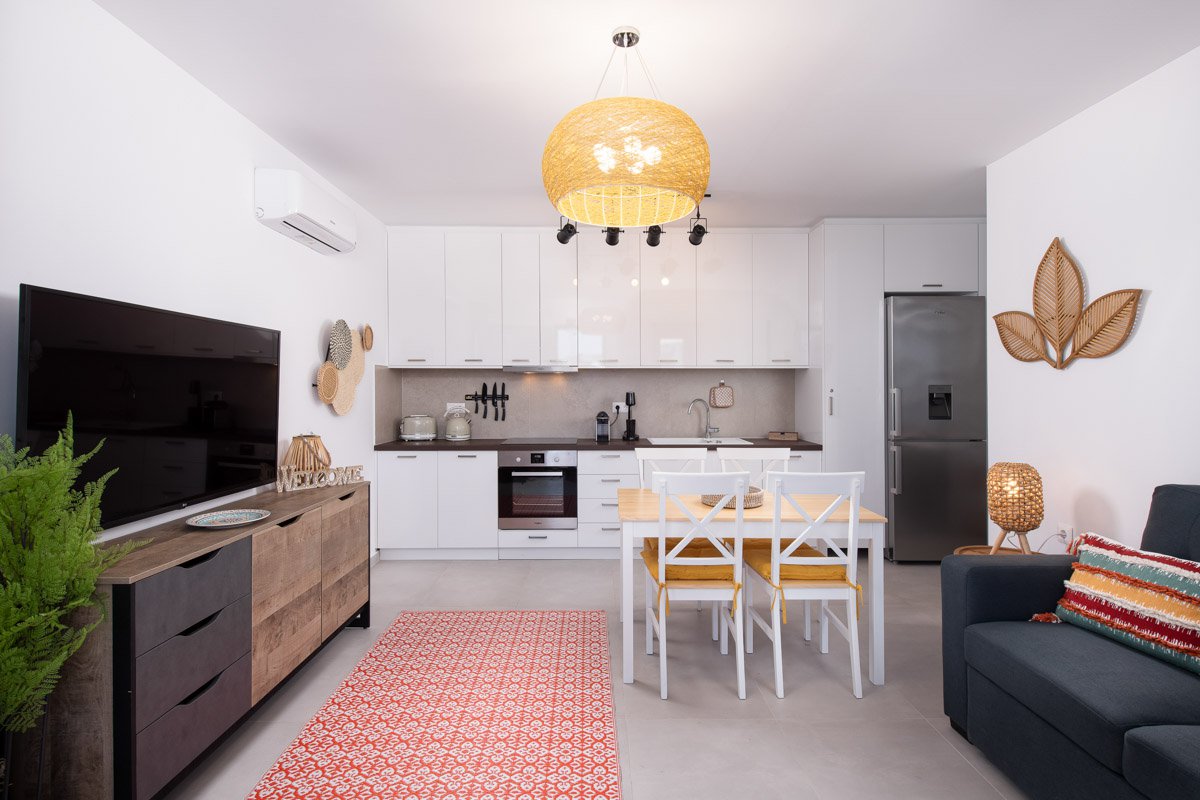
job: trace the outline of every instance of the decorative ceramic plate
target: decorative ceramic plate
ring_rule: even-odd
[[[187,518],[186,524],[193,527],[210,528],[229,528],[256,522],[269,517],[271,512],[263,509],[233,509],[206,513]]]

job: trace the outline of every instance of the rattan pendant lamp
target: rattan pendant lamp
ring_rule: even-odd
[[[658,90],[636,46],[641,36],[635,27],[623,26],[613,32],[614,49],[593,100],[571,110],[554,128],[547,141],[542,160],[542,176],[549,199],[563,217],[586,224],[607,227],[661,225],[687,216],[698,207],[707,187],[710,167],[708,144],[698,125],[682,110],[658,99]],[[651,98],[624,95],[628,87],[629,52],[634,52],[655,97]],[[624,65],[621,96],[599,98],[600,90],[619,51]]]

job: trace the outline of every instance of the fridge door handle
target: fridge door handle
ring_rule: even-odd
[[[902,461],[901,446],[894,445],[890,447],[893,465],[892,474],[893,475],[892,486],[890,490],[893,495],[902,495]]]
[[[901,436],[901,424],[900,389],[893,387],[890,391],[892,421],[891,432],[891,436],[896,437]]]

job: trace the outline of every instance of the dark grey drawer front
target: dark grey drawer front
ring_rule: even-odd
[[[135,665],[134,729],[139,732],[250,650],[251,642],[251,595],[245,596],[184,632],[169,639],[138,658]]]
[[[251,660],[248,653],[230,666],[212,683],[186,702],[177,705],[136,736],[136,787],[134,795],[138,800],[145,800],[151,797],[192,761],[250,709]]]
[[[251,588],[251,539],[247,537],[182,565],[174,567],[133,585],[133,647],[135,656],[139,656],[247,594]]]

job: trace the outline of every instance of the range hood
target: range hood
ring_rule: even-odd
[[[525,373],[574,373],[578,372],[578,366],[552,365],[534,365],[506,365],[502,367],[502,372]]]

